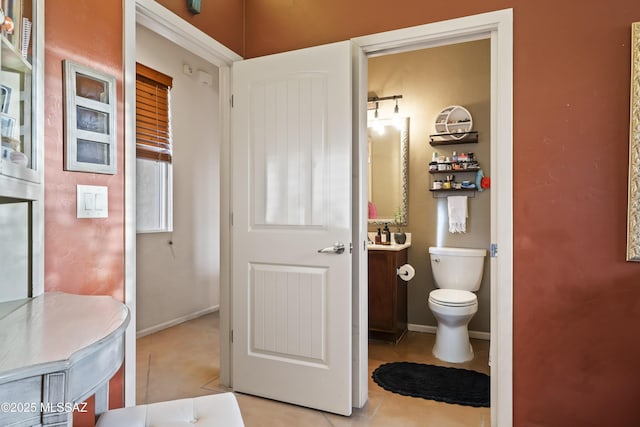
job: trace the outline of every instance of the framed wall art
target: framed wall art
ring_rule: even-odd
[[[81,65],[65,60],[64,65],[65,95],[65,170],[73,171],[112,174],[117,173],[116,154],[117,156],[116,143],[117,132],[116,125],[116,78]]]

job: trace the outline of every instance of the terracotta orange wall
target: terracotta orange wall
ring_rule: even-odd
[[[96,0],[46,0],[45,5],[46,20],[45,31],[45,271],[45,290],[84,294],[109,295],[122,301],[124,293],[124,222],[123,123],[122,85],[123,79],[123,16],[120,2]],[[118,102],[117,121],[118,133],[117,174],[111,175],[63,171],[63,86],[62,59],[68,59],[116,77]],[[76,219],[76,188],[77,184],[108,186],[109,217],[105,219]],[[118,407],[123,405],[122,386],[122,374],[118,373],[112,380],[110,390],[111,404]],[[76,414],[74,426],[93,426],[92,414]],[[70,332],[75,328],[83,325],[72,325]]]
[[[637,404],[640,388],[640,264],[625,262],[625,242],[629,122],[630,22],[640,20],[640,1],[612,0],[606,2],[461,0],[451,2],[416,0],[398,2],[377,0],[273,1],[246,0],[245,58],[348,39],[352,37],[511,7],[514,11],[514,353],[514,425],[519,426],[629,426],[638,423]]]
[[[245,58],[352,38],[357,36],[505,8],[514,7],[514,311],[514,421],[516,426],[626,426],[635,423],[640,371],[640,265],[624,262],[628,141],[630,22],[640,20],[640,3],[623,0],[584,3],[575,1],[473,1],[443,2],[408,0],[401,3],[372,0],[306,2],[245,0],[244,37],[238,1],[219,1],[218,17],[187,19]],[[117,176],[63,172],[62,167],[62,98],[61,59],[70,58],[115,75],[122,95],[122,22],[120,2],[92,0],[46,0],[46,180],[45,289],[123,296],[123,210],[122,135],[120,130],[118,172]],[[75,215],[75,187],[77,183],[109,186],[109,218],[105,220],[76,220]],[[203,1],[203,14],[212,5]],[[119,126],[122,131],[122,112],[120,107]],[[122,386],[111,387],[117,395]],[[216,28],[207,27],[213,19]]]
[[[240,0],[201,0],[201,12],[198,14],[193,14],[187,10],[187,0],[155,0],[160,4],[209,35],[222,44],[242,56],[244,51],[243,23],[244,11],[244,1]]]

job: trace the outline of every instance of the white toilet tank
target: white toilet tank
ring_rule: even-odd
[[[458,248],[446,247],[429,247],[429,251],[433,275],[437,287],[444,289],[453,289],[464,290],[476,292],[480,287],[483,274],[484,260],[486,253],[485,249]]]

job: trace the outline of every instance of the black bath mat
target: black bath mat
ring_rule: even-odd
[[[394,362],[381,365],[373,372],[372,377],[375,382],[386,390],[403,395],[423,398],[431,400],[476,407],[490,407],[489,376],[479,372],[463,369],[407,362]]]

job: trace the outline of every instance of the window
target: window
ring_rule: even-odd
[[[172,144],[170,114],[170,91],[173,81],[171,77],[138,63],[136,67],[136,125],[137,199],[137,232],[141,233],[150,232],[167,232],[172,231]]]

